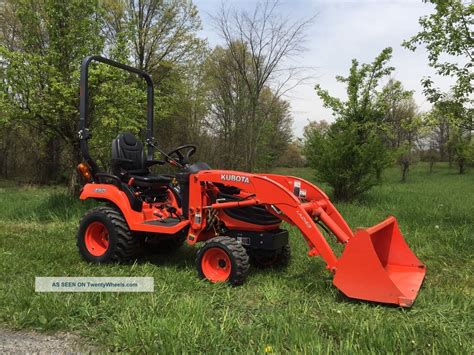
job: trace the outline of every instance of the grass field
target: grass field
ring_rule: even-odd
[[[407,241],[415,253],[428,267],[426,279],[414,306],[408,310],[349,300],[331,285],[331,275],[325,271],[323,259],[307,257],[304,240],[295,229],[291,229],[292,262],[286,271],[264,270],[252,271],[245,286],[234,288],[198,280],[194,264],[195,248],[185,247],[173,255],[155,255],[132,265],[94,266],[81,261],[75,246],[75,233],[80,216],[92,205],[66,196],[62,188],[19,187],[2,181],[0,192],[0,324],[15,329],[30,328],[46,331],[61,330],[75,332],[105,350],[171,353],[194,352],[282,353],[286,352],[329,353],[336,351],[350,353],[470,353],[474,352],[473,263],[474,221],[474,172],[461,176],[441,165],[430,175],[426,165],[419,165],[410,173],[407,184],[400,184],[398,170],[388,170],[382,185],[375,188],[359,203],[336,205],[352,227],[373,225],[391,213],[396,216]],[[65,293],[35,294],[34,289],[34,276],[153,276],[155,281],[155,292],[151,294]],[[278,169],[278,173],[296,175],[313,180],[309,169]]]

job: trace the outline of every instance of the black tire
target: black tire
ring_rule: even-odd
[[[252,263],[259,268],[283,268],[287,267],[291,259],[291,249],[289,243],[280,249],[275,251],[255,250],[250,253]]]
[[[121,262],[125,262],[129,261],[135,257],[137,253],[139,245],[139,240],[130,230],[124,217],[119,209],[115,207],[105,206],[101,206],[92,209],[86,213],[80,222],[79,229],[77,235],[77,244],[79,252],[83,259],[89,262],[98,263]],[[86,245],[85,236],[88,226],[95,221],[103,224],[107,231],[108,235],[108,245],[105,252],[101,255],[93,255],[88,249]]]
[[[205,242],[202,247],[198,251],[196,261],[198,273],[200,278],[205,279],[207,278],[203,270],[202,264],[203,258],[210,249],[217,248],[225,252],[230,260],[231,265],[229,277],[225,281],[234,286],[240,285],[244,283],[249,272],[250,265],[249,262],[249,257],[244,247],[238,241],[233,238],[222,236],[213,238]]]

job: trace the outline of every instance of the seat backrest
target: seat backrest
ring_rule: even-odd
[[[148,172],[145,165],[146,159],[143,145],[131,132],[126,132],[118,135],[117,138],[112,141],[112,170],[115,175],[123,175],[123,170],[132,173],[144,173]]]

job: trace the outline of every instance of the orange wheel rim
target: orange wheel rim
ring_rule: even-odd
[[[89,253],[94,256],[102,256],[107,250],[109,246],[109,236],[108,231],[104,224],[100,222],[93,222],[87,226],[85,233],[85,245]]]
[[[215,247],[206,250],[202,258],[201,262],[201,266],[203,273],[206,278],[212,282],[222,282],[227,281],[230,276],[231,272],[231,261],[228,255],[224,250],[220,248]]]

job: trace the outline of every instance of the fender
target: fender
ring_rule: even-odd
[[[173,226],[168,226],[162,227],[150,224],[146,224],[146,214],[144,211],[140,212],[134,211],[130,206],[130,204],[126,194],[115,186],[110,184],[105,184],[87,183],[84,187],[80,195],[80,200],[93,199],[110,201],[120,209],[131,231],[170,234],[174,234],[178,232],[188,225],[190,221],[186,220],[182,221]]]

